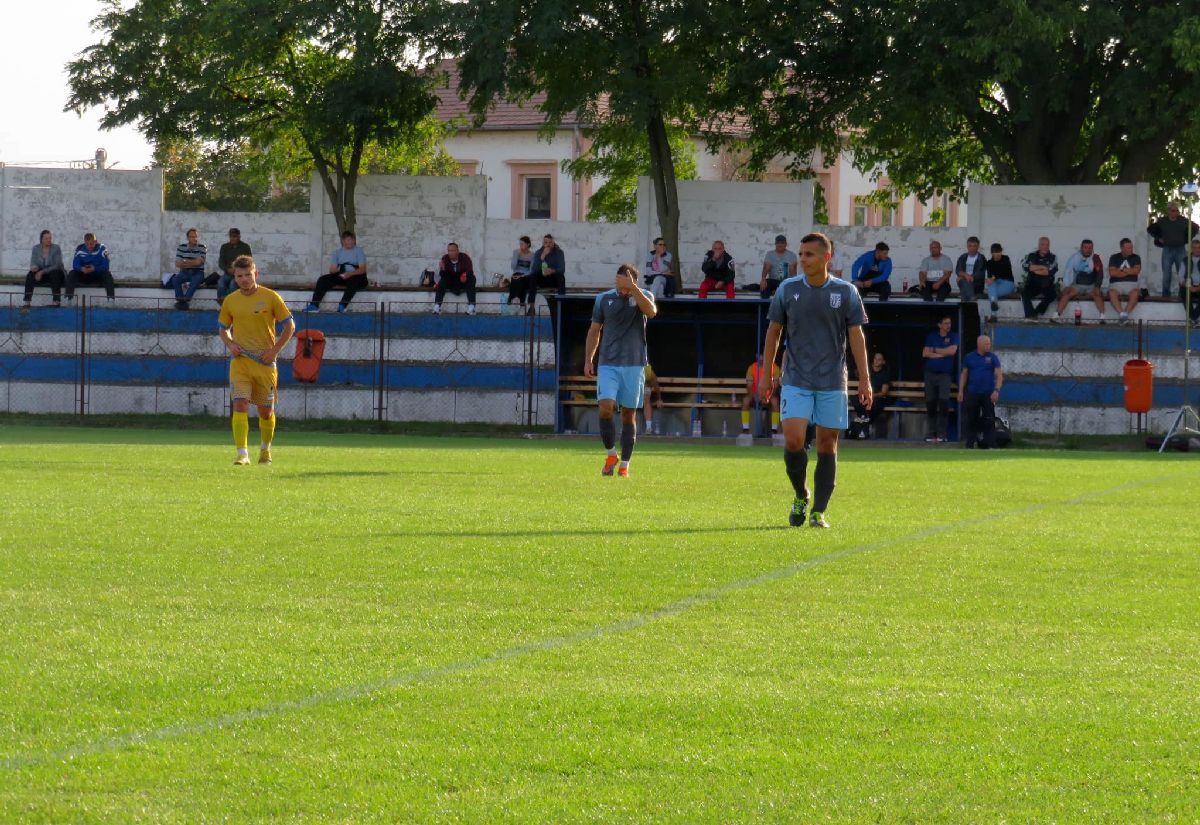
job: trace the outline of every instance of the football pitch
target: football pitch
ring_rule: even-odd
[[[599,442],[290,433],[282,419],[273,466],[233,467],[228,432],[109,430],[8,426],[0,430],[0,479],[6,499],[0,529],[0,822],[947,822],[1192,822],[1200,808],[1200,560],[1196,457],[1143,454],[847,447],[826,530],[785,527],[791,498],[779,451],[640,440],[630,479],[601,478]]]

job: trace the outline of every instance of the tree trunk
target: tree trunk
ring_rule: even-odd
[[[677,293],[682,283],[682,263],[679,251],[679,222],[680,214],[676,176],[665,121],[660,110],[656,107],[651,114],[647,127],[650,161],[650,175],[654,188],[658,219],[665,242],[674,263],[674,274]]]
[[[343,201],[343,176],[338,175],[336,181],[328,160],[320,151],[310,147],[310,152],[314,160],[315,167],[318,172],[338,226],[338,236],[346,229],[346,216],[342,207]]]

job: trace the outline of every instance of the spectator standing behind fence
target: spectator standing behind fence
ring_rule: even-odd
[[[217,296],[219,301],[223,300],[227,295],[237,288],[233,266],[236,259],[243,255],[252,257],[252,251],[250,246],[242,240],[240,230],[232,227],[228,232],[228,241],[220,246],[218,264]]]
[[[928,334],[922,354],[924,360],[924,387],[927,415],[926,442],[939,443],[946,441],[949,406],[959,340],[958,333],[952,331],[952,319],[947,315],[940,320],[937,329]]]
[[[341,246],[331,254],[329,270],[317,280],[312,298],[305,310],[309,312],[318,312],[321,301],[330,289],[343,289],[343,295],[336,311],[344,312],[354,295],[362,289],[368,286],[367,267],[367,259],[363,250],[357,246],[357,239],[354,232],[347,230],[341,234]]]
[[[671,253],[667,250],[665,240],[660,237],[655,239],[653,249],[648,253],[644,270],[645,284],[651,288],[656,300],[674,297],[674,288],[673,259]]]
[[[61,291],[65,278],[64,264],[60,247],[52,242],[52,233],[47,229],[40,232],[39,243],[32,248],[30,268],[27,274],[24,287],[23,305],[25,309],[31,306],[33,290],[40,284],[49,288],[52,296],[52,305],[56,307],[61,306]]]
[[[921,295],[923,300],[932,301],[935,297],[938,302],[944,302],[949,296],[951,292],[951,279],[954,269],[954,265],[950,258],[942,253],[942,246],[939,241],[934,240],[929,242],[929,255],[922,260],[918,274]]]
[[[1162,297],[1168,297],[1172,295],[1173,276],[1176,269],[1181,270],[1181,277],[1186,264],[1189,228],[1193,238],[1200,236],[1200,227],[1181,214],[1181,206],[1177,201],[1168,204],[1167,213],[1150,224],[1147,231],[1153,239],[1155,246],[1162,248]]]
[[[206,246],[199,242],[198,230],[192,227],[186,231],[186,241],[177,246],[174,265],[177,270],[171,280],[175,296],[175,308],[179,310],[189,310],[190,301],[205,279],[204,269],[207,253]]]
[[[459,295],[465,291],[468,300],[467,315],[476,314],[476,278],[469,255],[462,253],[456,243],[452,242],[447,245],[447,253],[440,259],[438,280],[435,292],[434,314],[440,314],[446,291]]]
[[[796,275],[798,270],[799,260],[797,254],[787,248],[787,237],[781,234],[776,236],[774,248],[765,253],[759,286],[760,298],[770,298],[783,280]]]
[[[511,304],[514,299],[518,300],[523,308],[526,303],[531,282],[530,275],[532,269],[533,253],[531,246],[531,239],[527,236],[520,236],[518,248],[512,252],[510,263],[510,282],[507,303]]]
[[[1024,257],[1021,268],[1027,274],[1022,293],[1022,300],[1025,319],[1031,319],[1042,315],[1057,298],[1056,277],[1059,269],[1056,255],[1050,251],[1050,239],[1044,236],[1038,239],[1038,248]],[[1037,307],[1032,306],[1034,297],[1039,299]]]
[[[985,281],[985,289],[988,297],[990,312],[987,317],[988,322],[996,323],[999,307],[998,300],[1015,292],[1016,288],[1012,266],[1009,257],[1003,253],[1003,246],[997,242],[990,245],[990,258],[984,263]]]
[[[855,412],[855,418],[851,424],[849,436],[853,438],[862,439],[870,438],[875,422],[883,413],[889,401],[890,387],[890,378],[886,358],[882,352],[876,352],[873,356],[870,372],[868,378],[873,392],[872,403],[869,408],[862,404],[861,400],[852,396],[852,402]]]
[[[965,355],[959,381],[958,398],[964,434],[964,447],[973,449],[977,443],[984,448],[995,448],[995,408],[1003,381],[1003,374],[999,358],[991,350],[991,339],[985,335],[979,335],[976,350]]]
[[[104,244],[99,243],[94,233],[88,232],[83,235],[84,242],[76,247],[71,271],[66,276],[66,299],[69,304],[73,300],[75,290],[78,285],[102,285],[109,301],[115,298],[115,288],[111,270],[109,254]]]
[[[1060,322],[1069,302],[1076,297],[1089,296],[1097,308],[1100,322],[1103,325],[1105,307],[1102,287],[1104,278],[1104,265],[1100,256],[1094,252],[1094,245],[1091,240],[1085,239],[1080,243],[1080,248],[1069,257],[1063,269],[1063,286],[1052,322]]]
[[[1119,321],[1122,325],[1127,323],[1140,298],[1141,278],[1142,266],[1140,256],[1134,253],[1131,239],[1123,238],[1120,242],[1120,251],[1112,255],[1109,260],[1108,273],[1109,287],[1108,291],[1110,302],[1119,315]],[[1124,309],[1120,300],[1125,299]]]
[[[865,297],[872,292],[877,293],[880,302],[887,301],[891,293],[890,278],[892,271],[889,246],[883,242],[878,242],[873,250],[864,253],[856,259],[852,266],[852,284],[859,289],[860,296]]]
[[[565,254],[552,235],[546,234],[543,238],[541,247],[535,252],[531,266],[531,278],[527,301],[530,313],[534,311],[537,290],[541,288],[553,288],[557,295],[565,294]]]
[[[699,299],[706,299],[710,291],[714,289],[723,289],[727,299],[733,300],[736,294],[734,261],[726,251],[723,241],[718,240],[713,242],[711,249],[707,252],[701,266],[704,277],[699,288]]]
[[[957,260],[955,269],[961,302],[971,302],[984,295],[986,274],[985,270],[986,258],[980,251],[980,241],[978,237],[972,236],[967,239],[967,251],[961,255]]]
[[[1180,295],[1193,326],[1200,329],[1200,239],[1192,240],[1189,259],[1185,268],[1185,276],[1180,289]]]

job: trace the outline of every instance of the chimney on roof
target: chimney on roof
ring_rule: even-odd
[[[102,171],[106,168],[107,156],[107,151],[103,148],[98,148],[95,153],[95,167],[97,171]]]

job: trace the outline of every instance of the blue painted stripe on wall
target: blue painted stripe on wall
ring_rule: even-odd
[[[395,338],[524,339],[528,319],[521,316],[491,316],[391,314],[385,316],[387,337]],[[218,313],[214,310],[179,311],[171,309],[138,309],[98,306],[88,310],[87,327],[90,332],[205,334],[218,335]],[[79,326],[79,309],[39,307],[27,312],[11,307],[0,308],[0,330],[40,332],[55,331],[75,333]],[[294,315],[298,329],[318,329],[327,335],[370,338],[378,338],[378,316],[373,313],[327,313],[309,314],[300,312]],[[548,341],[552,333],[549,319],[541,318],[535,322],[538,336]]]
[[[88,378],[91,382],[108,384],[223,385],[228,382],[228,361],[224,359],[142,358],[107,356],[88,358]],[[514,366],[468,365],[426,366],[420,365],[393,365],[386,369],[388,388],[403,389],[431,389],[455,388],[520,390],[525,386],[526,370]],[[75,357],[0,355],[0,379],[19,381],[77,382],[79,378],[79,360]],[[376,366],[368,362],[328,362],[322,365],[318,387],[340,386],[373,387],[377,373]],[[545,368],[537,373],[537,392],[551,392],[556,386],[554,372]],[[295,384],[287,364],[280,371],[280,385]]]
[[[1037,350],[1115,353],[1128,353],[1131,358],[1136,356],[1137,340],[1136,326],[1122,326],[1111,323],[1101,326],[1047,325],[1000,325],[995,329],[994,342],[997,352],[1020,350]],[[1166,328],[1155,326],[1145,329],[1144,350],[1153,354],[1180,354],[1183,349],[1183,328]]]
[[[1007,376],[1001,394],[1001,405],[1052,405],[1115,407],[1124,407],[1124,387],[1122,381],[1112,382],[1089,380],[1051,379],[1042,380]],[[1181,383],[1155,382],[1153,396],[1153,404],[1156,409],[1178,407],[1184,403]],[[1200,389],[1193,388],[1192,401],[1197,401],[1200,396]]]

